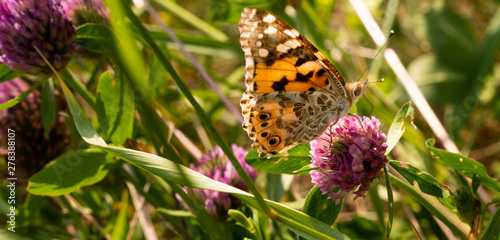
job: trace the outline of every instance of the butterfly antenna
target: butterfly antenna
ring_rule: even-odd
[[[389,35],[386,40],[382,46],[377,52],[375,56],[373,57],[364,70],[356,82],[358,82],[368,69],[372,63],[376,58],[382,50],[383,49],[384,49],[388,42],[391,37],[393,36],[394,32],[395,31],[391,30]]]

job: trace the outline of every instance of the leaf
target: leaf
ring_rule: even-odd
[[[6,102],[1,104],[0,106],[0,110],[8,109],[9,108],[14,106],[24,99],[33,91],[42,83],[45,81],[43,80],[37,82],[29,89],[28,90],[17,97]]]
[[[425,142],[431,153],[431,156],[436,160],[457,171],[461,174],[466,176],[472,179],[475,175],[482,185],[496,192],[500,192],[500,182],[496,179],[491,178],[488,174],[485,167],[480,163],[470,158],[454,153],[432,147],[433,140]]]
[[[411,102],[406,102],[401,108],[396,115],[389,129],[387,137],[387,147],[385,155],[389,154],[396,145],[403,134],[405,130],[405,128],[403,128],[404,122],[407,117],[409,117],[412,124],[413,124],[414,112]]]
[[[390,160],[389,164],[397,171],[412,185],[413,185],[415,181],[417,182],[421,191],[427,194],[437,197],[442,198],[446,198],[450,196],[449,189],[444,185],[440,183],[433,177],[429,174],[424,172],[417,168],[407,163],[398,161]]]
[[[117,73],[115,79],[108,70],[100,76],[97,90],[96,109],[100,126],[114,144],[123,144],[127,138],[131,138],[132,137],[135,106],[132,90],[122,77],[122,74]]]
[[[101,24],[88,23],[82,25],[77,28],[77,36],[76,43],[81,46],[85,48],[93,51],[102,52],[111,52],[114,48],[115,50],[114,34],[112,30],[108,26]]]
[[[277,154],[269,158],[264,157],[260,158],[256,149],[252,149],[245,158],[245,161],[251,166],[257,169],[264,171],[273,173],[288,174],[296,175],[301,174],[308,174],[308,172],[301,171],[297,173],[296,171],[300,170],[306,165],[311,163],[311,158],[309,155],[310,148],[309,144],[299,144],[288,151],[287,155]]]
[[[44,135],[46,139],[48,139],[51,128],[54,123],[56,119],[57,114],[56,103],[54,93],[53,82],[50,78],[42,87],[41,91],[42,95],[41,100],[42,100],[41,109],[41,118],[44,129]]]
[[[20,74],[14,71],[10,70],[11,69],[7,66],[2,64],[1,66],[0,64],[0,83],[3,82],[22,76],[22,74]]]
[[[84,186],[88,186],[96,183],[102,180],[108,172],[107,164],[106,163],[108,154],[100,150],[84,150],[82,151],[71,151],[63,154],[51,162],[41,171],[30,178],[28,188],[29,192],[36,195],[53,196],[58,196],[75,191]]]
[[[339,204],[335,204],[336,201],[332,199],[327,199],[329,195],[323,195],[320,189],[316,185],[310,192],[307,197],[302,211],[307,214],[329,225],[333,224],[337,218],[342,208],[343,204],[343,200],[342,198]]]

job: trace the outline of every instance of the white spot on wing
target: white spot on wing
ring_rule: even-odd
[[[256,45],[257,47],[261,47],[262,45],[262,41],[256,41]]]
[[[289,47],[289,48],[293,48],[294,49],[298,47],[299,45],[300,47],[300,42],[298,42],[298,41],[294,39],[295,40],[289,40],[283,43],[285,45]]]
[[[277,51],[285,53],[289,52],[288,51],[291,47],[285,44],[280,44],[276,47]]]
[[[298,40],[294,39],[292,40],[290,40],[292,44],[295,44],[297,46],[301,46],[302,45]]]
[[[288,35],[292,38],[298,37],[299,35],[297,31],[286,29],[288,30],[284,30],[284,33]]]
[[[275,21],[276,19],[276,17],[272,16],[274,15],[269,14],[263,18],[263,21],[269,23],[271,23]]]
[[[269,53],[270,52],[266,49],[263,48],[259,49],[259,53],[260,57],[267,57]]]
[[[260,33],[256,36],[260,39],[261,39],[265,36],[261,33]]]
[[[277,30],[275,27],[271,26],[269,26],[264,32],[264,33],[269,34],[274,34],[278,31]]]

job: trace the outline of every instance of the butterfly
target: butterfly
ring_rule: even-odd
[[[240,102],[244,119],[243,127],[254,142],[251,147],[257,148],[260,157],[270,157],[278,153],[283,153],[300,143],[307,143],[319,137],[328,127],[332,123],[347,115],[352,106],[362,94],[366,83],[356,82],[346,84],[341,74],[325,56],[296,30],[272,14],[262,9],[250,8],[244,8],[239,25],[241,46],[245,54],[246,67],[245,72],[245,82],[247,89],[244,93]]]

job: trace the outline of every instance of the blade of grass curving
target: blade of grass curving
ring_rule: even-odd
[[[457,226],[442,212],[433,204],[423,197],[423,195],[418,192],[412,187],[393,175],[388,173],[391,183],[393,184],[404,191],[404,192],[408,194],[430,212],[451,230],[458,238],[463,239],[467,239],[467,235]]]
[[[178,164],[153,154],[146,153],[129,149],[110,146],[98,146],[102,149],[117,156],[122,159],[142,169],[160,177],[170,182],[190,187],[229,193],[240,199],[260,211],[264,211],[263,210],[255,197],[239,189],[214,180],[186,167],[182,166],[178,169]],[[284,216],[278,216],[273,219],[282,223],[302,236],[318,239],[348,239],[345,235],[326,224],[305,214],[270,200],[266,200],[274,209]],[[184,173],[191,181],[187,181],[180,172]],[[293,221],[289,218],[295,219]]]
[[[222,32],[218,29],[212,26],[199,18],[195,15],[178,5],[172,1],[159,1],[155,0],[151,1],[161,6],[179,18],[185,21],[195,27],[209,36],[217,40],[224,42],[228,41],[229,38]],[[148,4],[146,0],[144,4]]]
[[[193,107],[200,121],[211,135],[212,135],[217,143],[229,159],[246,185],[255,196],[259,204],[266,214],[272,214],[271,209],[267,206],[252,180],[244,170],[241,165],[235,157],[229,145],[225,142],[223,138],[211,123],[209,118],[193,96],[185,82],[180,77],[177,73],[174,68],[151,37],[146,29],[141,22],[128,6],[123,1],[121,3],[126,15],[144,39],[152,49],[162,64],[171,75],[174,81],[180,90]]]

